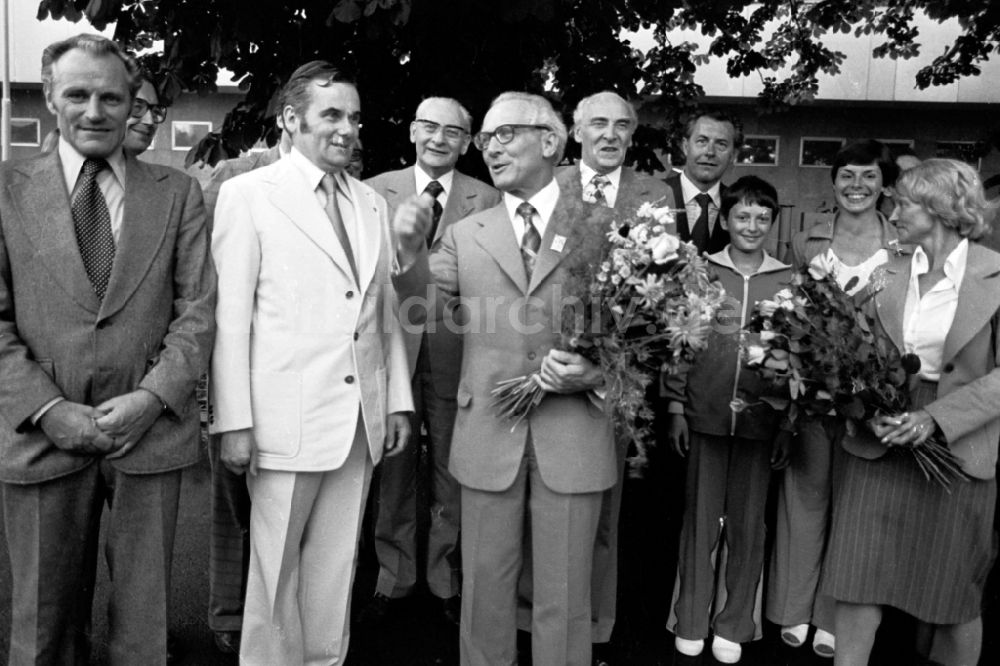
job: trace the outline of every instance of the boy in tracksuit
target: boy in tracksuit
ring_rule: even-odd
[[[742,331],[757,301],[771,298],[791,281],[791,267],[767,255],[762,246],[779,213],[776,188],[760,178],[746,175],[723,192],[719,219],[731,238],[725,249],[707,257],[711,271],[721,280],[728,297],[714,320],[707,346],[684,371],[665,378],[664,385],[669,404],[668,439],[675,452],[687,458],[686,502],[675,585],[668,628],[676,635],[675,646],[683,655],[700,655],[709,632],[713,633],[712,654],[720,663],[736,663],[741,658],[741,643],[761,638],[761,596],[765,537],[764,512],[771,469],[786,466],[791,432],[779,428],[784,415],[760,400],[770,386],[744,364],[748,333]]]

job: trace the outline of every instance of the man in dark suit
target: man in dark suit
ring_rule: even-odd
[[[728,242],[728,235],[718,220],[721,201],[721,181],[725,173],[735,161],[743,139],[742,126],[736,118],[720,111],[707,111],[691,117],[687,122],[682,147],[686,163],[680,173],[671,174],[665,181],[671,188],[675,199],[683,210],[677,215],[677,231],[682,240],[693,241],[701,252],[713,253],[722,250]]]
[[[429,480],[430,518],[427,539],[426,581],[431,593],[440,600],[445,617],[457,624],[459,616],[460,571],[458,540],[460,525],[460,488],[448,469],[463,339],[448,326],[404,326],[415,407],[411,432],[419,434],[422,425],[427,433],[430,458]],[[433,198],[433,220],[426,242],[428,249],[436,248],[448,227],[466,216],[495,206],[500,200],[497,190],[454,169],[458,158],[467,151],[471,138],[471,115],[458,101],[434,96],[422,101],[410,126],[410,138],[417,152],[414,166],[377,175],[365,182],[386,199],[391,217],[399,205],[418,194],[427,193]],[[417,581],[417,486],[419,446],[410,446],[399,455],[384,461],[381,466],[378,511],[375,529],[375,548],[380,567],[374,598],[366,608],[362,620],[371,623],[384,618],[391,601],[411,594]]]
[[[137,66],[112,41],[97,35],[81,35],[50,45],[43,54],[42,79],[46,105],[57,118],[61,137],[54,151],[0,167],[0,412],[0,476],[13,582],[10,663],[88,664],[90,620],[102,510],[108,502],[106,554],[112,582],[109,613],[110,664],[165,664],[167,652],[167,596],[182,469],[200,458],[195,384],[208,361],[214,335],[215,279],[200,188],[193,179],[173,169],[142,163],[123,153],[122,142],[139,82]]]
[[[404,302],[430,280],[437,288],[430,293],[432,307],[456,307],[468,312],[454,432],[449,469],[461,485],[463,585],[460,636],[461,663],[465,666],[516,664],[516,590],[525,544],[530,538],[533,569],[532,655],[534,664],[591,665],[590,593],[593,549],[603,494],[617,479],[612,425],[595,390],[604,385],[601,370],[579,355],[554,348],[566,264],[586,235],[607,233],[607,211],[566,196],[553,177],[568,135],[561,119],[542,96],[511,92],[496,97],[476,138],[496,187],[504,193],[501,204],[451,226],[428,260],[424,238],[429,216],[415,214],[425,202],[411,200],[398,208],[394,221],[403,271],[397,281]],[[498,381],[538,372],[545,397],[515,427],[494,413],[491,393]]]

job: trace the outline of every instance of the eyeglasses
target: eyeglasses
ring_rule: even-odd
[[[465,129],[458,126],[448,125],[443,126],[439,123],[432,121],[418,118],[414,120],[424,131],[431,135],[435,135],[439,130],[443,128],[443,132],[446,139],[450,141],[459,141],[468,133]]]
[[[151,113],[154,124],[159,124],[164,122],[167,114],[167,106],[158,104],[151,104],[144,99],[136,97],[133,101],[131,112],[131,116],[135,118],[142,118],[148,110]]]
[[[505,124],[499,126],[491,132],[482,131],[477,133],[474,137],[474,143],[477,149],[484,152],[486,151],[492,139],[496,138],[501,145],[506,145],[512,141],[518,130],[525,129],[530,129],[552,131],[550,127],[546,125],[524,124]]]

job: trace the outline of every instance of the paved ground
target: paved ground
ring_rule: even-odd
[[[206,623],[209,510],[208,467],[203,465],[189,470],[184,477],[183,500],[175,550],[171,627],[180,647],[179,664],[193,666],[237,664],[234,657],[222,655],[216,651]],[[399,608],[379,631],[370,635],[356,630],[348,663],[354,666],[449,666],[457,663],[457,631],[438,618],[433,605],[424,597],[418,597]],[[700,659],[687,659],[673,653],[671,637],[628,608],[623,608],[615,638],[619,651],[618,664],[633,666],[716,664],[709,654]],[[791,650],[775,638],[774,627],[768,627],[765,639],[746,647],[742,663],[749,665],[832,666],[832,662],[813,656],[806,650]],[[905,617],[891,615],[886,618],[872,663],[888,666],[915,662],[908,648],[912,640],[912,627]],[[0,663],[6,663],[8,643],[10,578],[5,546],[0,542]],[[95,664],[105,663],[106,651],[103,644],[107,631],[106,620],[102,610],[106,601],[107,575],[102,570],[95,603]],[[355,610],[359,609],[373,592],[375,569],[370,548],[364,548],[355,591]],[[1000,619],[993,603],[987,616],[986,647],[981,664],[1000,664]],[[992,592],[989,597],[996,602],[998,595]],[[522,666],[531,660],[524,658]]]

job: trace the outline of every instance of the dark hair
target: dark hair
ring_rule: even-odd
[[[139,67],[139,85],[135,94],[137,95],[143,83],[147,83],[152,87],[160,105],[167,107],[172,105],[173,100],[166,96],[161,85],[159,85],[149,69],[141,65]]]
[[[728,123],[732,125],[734,129],[734,150],[738,150],[743,145],[744,139],[743,127],[741,121],[736,117],[727,112],[720,110],[699,110],[689,116],[685,122],[684,135],[685,139],[690,139],[692,135],[698,120],[702,118],[707,118],[720,123]]]
[[[831,168],[831,182],[835,182],[839,169],[847,165],[866,166],[874,163],[879,167],[882,176],[883,186],[892,186],[896,181],[899,174],[899,169],[890,155],[888,147],[873,138],[850,143],[843,147],[836,155]]]
[[[281,91],[279,98],[279,105],[278,116],[282,115],[285,108],[291,105],[297,115],[304,115],[311,97],[309,86],[313,81],[324,87],[333,83],[345,83],[356,86],[353,80],[330,63],[322,60],[314,60],[300,66],[291,75]]]
[[[83,33],[49,44],[43,51],[41,62],[41,78],[45,89],[51,88],[53,76],[52,69],[54,64],[67,53],[74,49],[79,49],[97,57],[108,55],[115,56],[121,60],[125,68],[127,76],[127,84],[131,97],[135,95],[141,85],[141,80],[138,66],[135,60],[126,53],[116,42],[98,34]]]
[[[748,175],[740,178],[722,191],[720,213],[723,219],[727,219],[730,211],[737,203],[744,203],[750,205],[758,205],[770,209],[772,213],[772,221],[776,221],[780,213],[780,209],[777,190],[772,184],[757,176]]]

